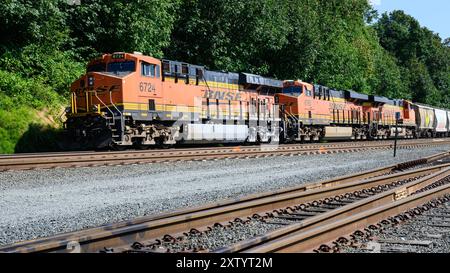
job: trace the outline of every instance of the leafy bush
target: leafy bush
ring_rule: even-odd
[[[3,110],[8,110],[22,106],[27,106],[39,110],[45,107],[50,108],[64,102],[64,98],[58,95],[51,87],[44,84],[38,79],[25,79],[14,73],[0,70],[0,91],[1,97],[0,105]]]
[[[60,95],[55,91],[57,87],[53,87],[49,82],[44,83],[46,77],[38,76],[34,78],[24,78],[17,73],[0,70],[0,153],[25,152],[55,150],[54,139],[57,131],[58,123],[43,125],[41,118],[37,115],[38,111],[42,111],[51,115],[56,119],[59,115],[62,108],[67,102],[66,96]],[[74,77],[69,77],[67,80],[59,82],[67,85],[72,81]],[[46,129],[36,130],[37,126],[42,126]],[[67,93],[67,88],[60,91]],[[36,135],[42,133],[41,137]],[[56,86],[55,81],[51,82]]]
[[[7,110],[0,108],[0,153],[12,153],[15,151],[15,147],[17,143],[24,133],[27,131],[29,122],[35,119],[31,108],[25,107],[18,107]],[[0,97],[0,104],[2,101],[2,97]]]

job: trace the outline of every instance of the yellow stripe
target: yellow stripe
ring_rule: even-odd
[[[186,112],[186,111],[199,109],[199,107],[191,106],[179,106],[169,105],[158,104],[157,103],[155,111],[171,111]],[[123,106],[125,110],[135,110],[148,111],[148,105],[144,103],[120,103],[115,105],[119,106]]]
[[[337,103],[347,102],[346,100],[342,98],[338,98],[330,97],[330,100],[328,101],[333,102],[339,102]]]
[[[203,82],[199,82],[199,86],[206,86],[210,88],[221,88],[230,89],[239,90],[239,87],[241,87],[237,84],[231,84],[219,82],[215,82],[209,81],[208,80],[207,85],[202,81]]]

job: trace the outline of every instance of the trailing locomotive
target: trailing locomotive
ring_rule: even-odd
[[[71,107],[67,110],[65,128],[67,133],[84,148],[125,147],[134,145],[143,148],[181,143],[254,143],[310,141],[318,141],[322,139],[387,139],[395,135],[397,129],[398,137],[407,138],[448,136],[450,131],[450,111],[435,108],[400,99],[390,99],[378,96],[361,94],[351,90],[341,91],[299,81],[281,81],[251,74],[211,71],[202,66],[167,60],[161,60],[137,53],[116,53],[104,55],[88,64],[86,73],[71,85]],[[400,125],[396,126],[397,119],[403,120]]]
[[[403,100],[393,100],[382,97],[362,94],[352,91],[339,91],[318,85],[313,85],[299,81],[287,81],[281,94],[276,94],[277,100],[284,108],[283,117],[285,132],[282,138],[288,141],[301,141],[318,140],[322,138],[335,139],[387,139],[395,134],[396,114],[403,120],[403,124],[399,126],[397,130],[400,137],[407,138],[415,137],[416,126],[414,112],[410,102]]]

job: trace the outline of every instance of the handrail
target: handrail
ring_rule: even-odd
[[[112,91],[110,88],[109,95],[111,105],[113,105],[113,107],[117,110],[120,115],[121,121],[121,138],[123,138],[124,132],[124,121],[123,114],[117,107],[113,102],[112,99]],[[113,119],[115,118],[113,115]]]
[[[98,101],[100,101],[103,106],[107,108],[110,113],[111,113],[113,121],[113,125],[115,125],[115,122],[113,110],[112,112],[111,109],[98,97],[97,90],[96,90],[91,91],[95,93],[94,94]]]
[[[292,118],[292,119],[298,123],[299,121],[299,119],[294,115],[290,112],[289,112],[285,109],[284,108],[284,112],[288,114],[288,116]],[[292,109],[292,106],[290,106],[290,109]]]
[[[77,98],[76,92],[72,92],[73,97],[74,101],[74,107],[75,113],[78,113]]]
[[[60,120],[61,124],[64,124],[65,120],[63,120],[63,116],[65,116],[66,112],[64,109],[59,116],[59,122]],[[67,118],[66,119],[67,121]]]
[[[207,92],[211,91],[211,90],[205,77],[204,73],[202,71],[202,77],[206,85],[207,89],[208,90],[204,92]],[[207,115],[207,119],[211,120],[211,114],[209,108],[210,108],[209,103],[209,99],[207,102],[207,110],[208,108]],[[216,117],[218,114],[219,113],[216,113]],[[207,96],[206,96],[204,97],[209,97]],[[203,113],[203,108],[202,111]]]
[[[123,114],[117,107],[113,102],[112,99],[112,92],[110,89],[109,94],[109,96],[111,105],[115,108],[120,115],[122,118],[123,116]],[[113,116],[114,118],[114,115]]]

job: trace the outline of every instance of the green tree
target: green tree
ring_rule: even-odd
[[[385,49],[394,54],[399,61],[404,64],[413,58],[418,57],[420,50],[420,42],[423,36],[422,30],[418,21],[412,17],[406,14],[402,11],[394,11],[390,14],[384,13],[375,26],[376,29],[380,38],[380,43]]]
[[[293,27],[287,19],[288,8],[283,4],[287,1],[266,0],[262,1],[256,0],[244,1],[222,0],[184,0],[179,10],[180,14],[172,34],[172,43],[165,50],[166,55],[170,58],[206,65],[213,69],[233,71],[245,71],[263,74],[267,74],[273,62],[271,57],[287,43],[287,36]]]
[[[66,1],[60,0],[2,0],[0,6],[0,34],[3,38],[0,42],[0,153],[11,153],[18,150],[16,146],[26,133],[28,140],[43,139],[31,137],[39,131],[29,129],[44,126],[55,127],[59,125],[57,121],[63,107],[67,101],[68,87],[83,71],[84,63],[80,63],[71,48],[70,30],[66,23],[67,17],[65,10],[67,6]],[[46,145],[30,142],[28,146],[40,149]]]
[[[75,45],[82,56],[87,57],[91,57],[96,54],[101,53],[123,51],[127,52],[140,51],[146,54],[158,57],[162,57],[162,48],[170,45],[170,36],[177,13],[176,11],[180,0],[154,0],[150,1],[144,0],[83,0],[81,5],[76,5],[68,6],[67,10],[68,16],[68,21],[74,40]]]
[[[280,56],[287,52],[288,54],[281,58],[284,62],[292,56],[298,56],[290,61],[292,65],[286,69],[284,75],[323,84],[337,89],[352,89],[364,92],[371,92],[370,79],[374,77],[375,65],[374,55],[379,46],[373,32],[366,25],[367,16],[364,16],[371,10],[366,0],[339,1],[335,0],[327,1],[295,1],[290,8],[298,10],[290,19],[292,23],[298,25],[302,33],[293,35],[294,39],[289,44],[290,50],[280,52]],[[302,52],[306,49],[306,54],[302,56],[297,52]],[[289,75],[290,71],[294,74]]]
[[[372,79],[371,86],[373,88],[371,93],[373,93],[391,98],[399,98],[411,100],[413,95],[409,92],[407,80],[403,76],[402,70],[400,66],[398,66],[396,58],[389,53],[384,50],[385,49],[380,48],[375,57],[375,66],[376,68],[375,75]]]
[[[38,44],[42,46],[58,47],[67,42],[69,30],[66,24],[66,13],[60,8],[65,5],[65,1],[61,0],[0,0],[0,35],[2,38],[0,42],[0,54],[7,50],[16,49],[31,44]]]
[[[40,83],[47,84],[60,94],[67,94],[69,84],[82,72],[83,65],[75,61],[76,57],[70,49],[71,45],[70,30],[66,24],[67,16],[65,9],[67,6],[66,1],[60,0],[3,0],[0,6],[0,35],[7,38],[0,41],[0,69],[15,73],[22,77],[34,79]]]
[[[420,102],[450,108],[450,51],[444,40],[443,42],[439,36],[426,28],[420,26],[417,20],[401,11],[395,11],[389,14],[385,13],[374,26],[380,38],[380,44],[391,54],[396,57],[398,63],[402,68],[402,77],[407,84],[407,88],[413,100]]]

